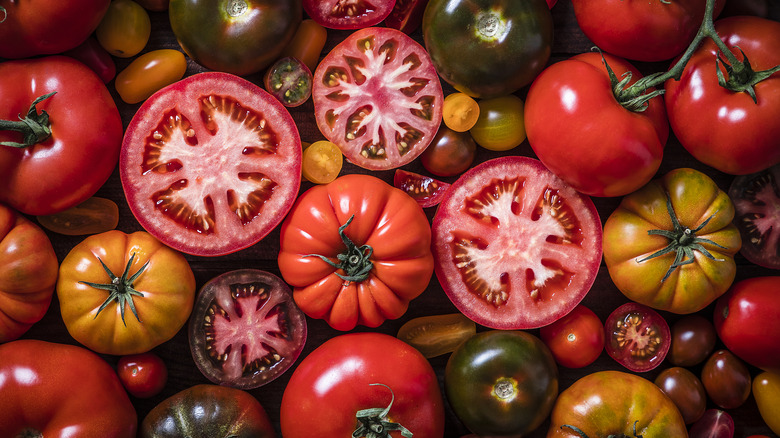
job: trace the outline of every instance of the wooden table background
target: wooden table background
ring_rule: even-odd
[[[228,271],[243,268],[261,269],[280,275],[275,259],[279,249],[279,227],[251,248],[225,256],[213,258],[187,256],[196,277],[198,288],[213,277]],[[162,357],[169,369],[169,379],[163,393],[149,399],[132,399],[140,420],[159,402],[179,391],[196,384],[209,382],[198,370],[191,357],[185,326],[174,338],[152,350]],[[555,27],[555,36],[551,63],[590,50],[592,44],[578,28],[569,0],[560,0],[552,10]],[[411,303],[408,311],[401,319],[387,322],[375,329],[359,328],[353,331],[374,331],[395,335],[402,324],[415,317],[456,312],[434,276],[427,290]],[[603,321],[619,305],[628,301],[614,286],[602,261],[602,267],[592,288],[582,303],[596,312]],[[733,178],[697,162],[680,145],[672,134],[669,140],[658,176],[678,167],[689,167],[704,171],[726,191]],[[74,344],[78,344],[67,332],[60,315],[56,293],[52,304],[44,318],[22,337]],[[742,407],[728,411],[736,421],[736,438],[757,434],[773,435],[760,417],[752,395]],[[95,195],[114,200],[118,204],[120,212],[119,229],[128,233],[142,229],[128,208],[116,169],[110,179]],[[280,435],[279,422],[280,402],[292,369],[274,381],[250,392],[262,403]],[[163,48],[180,49],[170,28],[167,12],[151,12],[152,34],[148,44],[142,53]],[[603,352],[598,360],[588,367],[576,370],[559,367],[560,391],[581,377],[599,370],[626,370]],[[324,138],[317,129],[311,100],[290,111],[297,124],[303,141],[312,142]],[[341,333],[332,329],[324,321],[308,318],[308,339],[300,360],[326,340]],[[763,275],[778,275],[778,272],[753,265],[737,255],[737,280]],[[83,238],[48,233],[60,261]],[[446,405],[446,437],[456,437],[469,433]],[[108,86],[114,96],[126,127],[140,105],[126,105],[116,94],[112,81]],[[593,198],[603,222],[619,203],[620,198]],[[329,30],[322,57],[350,32]],[[443,389],[443,374],[448,354],[430,360]],[[666,69],[669,63],[633,63],[645,74]],[[527,141],[508,153],[516,155],[535,156]],[[479,148],[475,164],[503,154]],[[780,21],[780,2],[773,1],[770,7],[770,17]],[[341,173],[367,173],[363,169],[346,162]],[[427,173],[417,159],[403,169],[421,173]],[[655,370],[640,375],[651,380],[662,370],[672,365],[665,363]],[[549,425],[547,421],[528,437],[544,437]],[[393,170],[372,173],[392,184]],[[188,75],[206,70],[188,59]],[[132,59],[117,59],[117,71],[121,71]],[[245,77],[262,86],[262,74],[256,74]],[[699,313],[711,319],[714,305],[710,306]],[[671,325],[679,316],[662,312]],[[313,185],[304,181],[301,187],[301,193]],[[419,30],[412,35],[418,42],[423,40]],[[115,365],[117,357],[103,356],[110,363]],[[446,94],[453,92],[452,88],[442,81]],[[524,99],[527,87],[516,93]],[[426,212],[431,219],[435,210],[429,207]],[[755,368],[750,368],[754,377],[760,371]],[[691,369],[699,375],[700,366]],[[451,183],[456,178],[442,178]],[[538,336],[538,329],[529,331]]]

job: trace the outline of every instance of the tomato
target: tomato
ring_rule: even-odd
[[[453,351],[463,342],[476,333],[476,324],[461,313],[452,313],[419,317],[408,321],[400,327],[397,337],[412,346],[419,351],[427,358],[433,358]]]
[[[95,37],[91,36],[82,43],[74,48],[67,51],[63,52],[64,55],[72,57],[85,64],[97,74],[105,84],[109,83],[116,76],[116,65],[112,57],[100,44]]]
[[[675,404],[680,411],[686,424],[690,424],[700,419],[706,410],[707,400],[707,395],[704,387],[698,377],[686,368],[678,367],[673,367],[662,371],[656,378],[654,382]]]
[[[131,211],[145,229],[172,248],[189,254],[211,256],[228,254],[255,244],[279,224],[292,205],[300,187],[301,161],[301,145],[297,127],[285,107],[261,88],[237,76],[215,71],[190,76],[164,88],[145,101],[133,117],[127,129],[120,158],[120,177]]]
[[[1,0],[0,5],[0,15],[2,19],[0,27],[0,41],[4,41],[0,49],[0,58],[24,58],[36,55],[57,54],[77,47],[88,38],[97,27],[109,7],[110,0],[76,0],[65,2],[42,0],[25,1]]]
[[[733,282],[736,272],[734,256],[741,246],[739,232],[733,224],[734,206],[728,197],[709,176],[694,169],[680,168],[671,171],[624,198],[618,207],[607,219],[604,226],[604,258],[611,278],[620,291],[630,299],[656,309],[682,314],[698,312],[723,294]]]
[[[673,2],[656,1],[640,2],[626,2],[619,0],[573,0],[574,12],[579,26],[588,38],[602,50],[617,56],[638,61],[660,61],[667,60],[683,52],[693,40],[704,17],[706,0],[685,0]],[[726,0],[716,1],[714,17],[718,15],[726,4]]]
[[[420,295],[428,285],[433,271],[430,228],[427,217],[416,201],[403,192],[372,176],[357,174],[349,174],[338,178],[330,184],[313,187],[301,195],[282,225],[278,265],[284,280],[293,287],[295,302],[308,316],[324,320],[337,330],[351,330],[358,324],[376,328],[387,319],[396,319],[404,314],[410,301]]]
[[[750,364],[768,371],[780,372],[780,352],[777,347],[780,343],[780,303],[776,297],[780,288],[780,275],[744,279],[738,282],[722,297],[718,301],[715,307],[713,320],[718,336],[729,350]]]
[[[538,161],[528,157],[508,156],[486,161],[463,174],[448,190],[435,215],[432,226],[436,276],[450,299],[459,310],[477,323],[491,328],[510,329],[527,329],[547,325],[569,313],[582,299],[593,284],[601,259],[601,222],[592,201],[574,190],[552,174]]]
[[[303,0],[303,8],[307,15],[324,27],[336,29],[359,29],[375,25],[384,20],[391,12],[395,2],[390,0]]]
[[[752,392],[762,418],[769,428],[776,434],[780,434],[780,376],[776,373],[762,372],[753,379],[752,388]]]
[[[653,383],[637,375],[618,371],[601,371],[583,376],[560,394],[557,399],[551,415],[551,424],[547,436],[551,438],[567,437],[571,438],[619,436],[623,437],[686,437],[687,432],[684,420],[674,403]]]
[[[137,414],[115,372],[101,357],[81,347],[35,340],[17,340],[0,345],[0,401],[0,436],[7,437],[35,436],[81,438],[136,438]]]
[[[303,19],[298,27],[291,42],[286,46],[282,52],[281,57],[293,57],[301,61],[307,66],[310,71],[314,71],[319,62],[319,59],[327,39],[327,30],[312,19]]]
[[[725,409],[733,409],[739,407],[748,399],[751,389],[751,376],[748,368],[741,360],[728,350],[717,350],[705,363],[702,369],[701,380],[710,399],[717,405]]]
[[[734,423],[732,417],[725,411],[717,409],[708,409],[699,421],[692,425],[689,432],[689,438],[734,438]]]
[[[292,57],[285,57],[278,60],[268,68],[264,76],[264,83],[266,90],[270,93],[286,107],[294,107],[299,106],[310,98],[312,87],[312,74],[308,67],[301,61]]]
[[[444,433],[444,405],[436,376],[429,362],[414,348],[392,336],[368,332],[345,334],[328,339],[299,363],[285,388],[281,403],[280,422],[282,435],[286,438],[298,438],[316,436],[327,437],[372,436],[369,431],[378,428],[386,432],[406,429],[417,438],[442,438]]]
[[[302,167],[302,173],[304,178],[311,182],[318,184],[326,184],[331,182],[337,178],[342,169],[343,163],[343,156],[339,148],[334,144],[325,140],[320,140],[310,145],[303,150]]]
[[[0,203],[0,343],[4,343],[18,338],[35,323],[42,319],[49,307],[57,278],[58,260],[48,236],[39,227],[11,209]]]
[[[167,381],[168,375],[167,367],[161,358],[152,352],[148,352],[133,355],[121,356],[117,364],[117,373],[120,380],[127,391],[136,398],[147,398],[152,397],[160,393],[163,389]]]
[[[313,96],[316,120],[320,131],[327,139],[339,146],[347,159],[361,167],[373,170],[385,170],[399,167],[414,160],[430,143],[442,120],[443,92],[435,69],[423,47],[402,32],[387,28],[368,28],[354,32],[335,47],[321,62],[314,74]]]
[[[90,197],[82,203],[58,213],[37,217],[38,222],[45,228],[56,233],[67,235],[81,235],[102,233],[116,228],[119,220],[119,212],[117,204],[110,199],[97,197]]]
[[[780,269],[780,215],[776,214],[780,209],[780,163],[757,173],[735,177],[730,186],[728,193],[734,204],[736,212],[734,223],[739,229],[743,244],[740,252],[749,262],[772,269]]]
[[[757,172],[780,163],[780,125],[774,122],[780,118],[780,73],[775,72],[769,78],[754,85],[755,100],[746,92],[734,92],[719,85],[717,69],[727,76],[728,72],[715,61],[720,57],[726,59],[712,41],[706,40],[697,50],[687,64],[679,80],[666,81],[664,98],[672,130],[685,149],[698,160],[722,172],[739,175]],[[780,63],[780,53],[777,49],[780,38],[780,22],[762,18],[745,16],[724,18],[715,24],[715,28],[727,47],[731,47],[738,60],[743,60],[742,51],[755,71],[770,69]]]
[[[669,350],[671,342],[671,334],[667,323],[662,316],[648,307],[637,303],[630,302],[620,306],[611,313],[605,322],[606,350],[609,356],[631,371],[638,372],[646,372],[658,367],[664,360]]]
[[[73,247],[61,263],[56,288],[63,320],[68,331],[73,338],[92,350],[103,354],[126,355],[145,352],[172,338],[187,321],[193,306],[195,290],[195,279],[188,262],[181,254],[167,247],[145,232],[126,233],[116,230],[88,237]]]
[[[276,434],[265,410],[258,400],[249,393],[239,389],[214,385],[201,384],[187,388],[162,401],[149,412],[140,424],[139,438],[158,438],[186,436],[193,438],[274,438]]]
[[[550,413],[558,393],[558,371],[551,353],[540,339],[524,331],[501,331],[493,330],[474,335],[461,344],[450,356],[444,374],[444,387],[449,403],[456,415],[469,430],[480,436],[519,436],[527,434],[538,428]]]
[[[132,0],[112,0],[108,10],[96,30],[95,34],[99,42],[111,55],[122,58],[127,58],[135,56],[143,50],[149,40],[151,32],[151,22],[147,11],[140,5]]]
[[[0,201],[26,214],[35,215],[53,214],[79,204],[94,194],[107,180],[115,168],[120,148],[123,130],[119,112],[109,92],[100,78],[86,66],[72,58],[61,55],[0,63],[0,125],[0,174],[5,175],[0,181]],[[20,114],[39,131],[36,135],[26,122],[19,120]],[[28,144],[19,147],[18,143]]]
[[[396,0],[392,10],[389,15],[385,18],[384,22],[385,26],[403,31],[404,33],[411,34],[420,27],[425,9],[429,0]]]
[[[595,196],[622,196],[637,190],[653,178],[660,165],[669,130],[663,103],[658,99],[651,99],[644,111],[634,112],[624,107],[616,100],[611,82],[601,55],[597,53],[584,53],[554,64],[544,70],[531,85],[526,100],[524,120],[529,143],[539,159],[553,172],[582,193]],[[642,77],[638,70],[625,60],[604,53],[604,57],[618,78],[630,71],[632,84]]]
[[[168,11],[172,30],[180,45],[189,57],[208,69],[242,75],[259,72],[276,60],[286,46],[291,41],[302,18],[301,0],[171,0]]]
[[[431,177],[400,169],[396,169],[394,176],[394,187],[395,187],[405,192],[419,203],[421,207],[426,208],[438,205],[449,188],[450,184]]]
[[[591,310],[583,305],[578,305],[571,312],[549,325],[542,327],[540,331],[540,337],[550,349],[557,363],[568,368],[581,368],[591,364],[600,356],[604,349],[605,343],[605,337],[603,325],[598,316]]]
[[[691,314],[681,318],[674,323],[671,328],[671,347],[669,353],[669,359],[672,364],[682,367],[690,367],[698,365],[708,358],[715,348],[717,337],[715,329],[711,321],[698,314]]]
[[[294,304],[290,288],[277,276],[261,270],[246,269],[226,272],[208,281],[200,290],[189,324],[189,342],[193,358],[200,371],[212,382],[241,389],[252,389],[268,383],[280,376],[295,362],[302,350],[307,337],[305,316]]]
[[[478,120],[480,113],[480,107],[476,100],[464,93],[457,92],[449,94],[445,99],[443,105],[443,121],[447,127],[456,132],[464,132],[470,130]]]
[[[424,43],[437,70],[443,79],[459,91],[475,97],[488,98],[507,95],[530,83],[544,68],[550,56],[553,36],[552,16],[546,3],[541,0],[520,1],[512,0],[496,0],[488,2],[475,0],[430,0],[424,13],[422,25]]]
[[[138,103],[146,99],[158,90],[179,80],[183,77],[187,69],[187,62],[181,51],[169,49],[161,49],[148,52],[136,58],[122,71],[116,77],[115,86],[118,93],[124,102],[132,104]]]
[[[497,151],[504,151],[512,149],[521,144],[527,138],[524,123],[524,103],[518,96],[510,95],[489,99],[484,99],[479,102],[479,116],[475,124],[469,131],[476,143],[487,149]]]
[[[471,136],[466,132],[457,132],[445,126],[441,126],[430,144],[420,156],[420,160],[424,168],[429,172],[435,175],[444,177],[449,176],[454,176],[462,173],[470,167],[476,156],[476,144]]]

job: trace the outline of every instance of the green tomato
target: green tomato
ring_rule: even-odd
[[[487,149],[495,151],[504,151],[512,149],[521,144],[526,138],[524,119],[524,103],[519,97],[512,95],[508,95],[479,101],[479,117],[476,123],[469,131],[477,144]]]

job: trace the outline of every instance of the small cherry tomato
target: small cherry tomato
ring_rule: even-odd
[[[162,49],[148,52],[138,57],[116,76],[115,85],[117,92],[125,103],[133,104],[143,101],[162,88],[179,80],[184,76],[187,68],[187,63],[183,52],[171,49]]]
[[[526,138],[524,118],[524,103],[519,97],[511,95],[482,100],[479,103],[479,116],[475,125],[469,130],[476,143],[484,148],[495,151],[504,151],[512,149],[521,144]]]
[[[780,435],[780,374],[769,372],[763,372],[756,376],[752,384],[752,391],[759,411],[764,421],[767,425],[775,434]]]
[[[113,0],[96,30],[96,37],[100,43],[111,55],[122,58],[128,58],[136,55],[142,51],[148,42],[151,32],[151,22],[148,12],[139,4],[131,0]]]
[[[709,320],[699,315],[691,314],[683,317],[673,324],[671,331],[672,340],[669,356],[670,362],[676,366],[687,367],[698,365],[708,358],[714,350],[717,338],[715,328]]]
[[[705,389],[699,378],[686,368],[678,367],[672,367],[661,372],[656,378],[654,382],[674,403],[680,411],[686,424],[690,424],[700,419],[706,410],[707,396]]]
[[[739,407],[748,399],[751,389],[751,377],[748,369],[744,362],[728,350],[718,350],[705,363],[702,369],[701,380],[710,399],[717,405],[724,409],[733,409]]]
[[[693,424],[689,431],[689,438],[734,438],[734,423],[732,418],[727,412],[717,409],[709,409],[704,414],[697,422]]]
[[[583,305],[578,305],[569,314],[549,325],[541,328],[540,337],[550,349],[557,363],[568,368],[579,368],[584,367],[594,362],[604,350],[605,338],[602,322],[594,312]]]
[[[308,67],[311,72],[315,71],[317,65],[318,65],[321,54],[327,39],[327,29],[311,19],[305,19],[301,21],[292,40],[282,52],[281,57],[293,57],[299,59]]]
[[[92,197],[75,206],[55,214],[37,217],[38,222],[45,228],[55,233],[72,236],[102,233],[116,228],[119,220],[118,206],[112,200],[98,197]]]
[[[302,175],[309,181],[318,184],[326,184],[336,179],[341,171],[343,164],[343,156],[339,148],[333,143],[326,140],[321,140],[313,143],[304,150],[302,160]]]
[[[121,382],[127,391],[136,398],[150,398],[160,393],[167,383],[168,373],[167,368],[163,360],[158,356],[150,351],[145,353],[121,356],[117,364],[117,373]]]
[[[90,36],[83,43],[76,47],[63,53],[64,55],[72,57],[80,61],[86,65],[98,75],[104,83],[110,82],[116,74],[116,66],[112,57],[100,44],[94,36]]]
[[[650,371],[662,363],[669,350],[671,337],[668,325],[664,318],[652,309],[644,305],[630,302],[619,307],[610,314],[605,325],[606,345],[606,351],[611,357],[631,371],[638,372]]]
[[[394,187],[404,191],[415,200],[424,208],[431,207],[439,204],[443,198],[445,193],[451,184],[430,177],[401,169],[396,169],[394,176]]]
[[[458,132],[452,130],[445,125],[441,125],[431,143],[421,154],[420,159],[425,169],[435,175],[444,177],[457,175],[463,172],[469,168],[473,162],[476,156],[476,144],[468,133]]]
[[[266,90],[278,100],[286,107],[295,107],[299,106],[308,100],[311,95],[312,89],[312,74],[308,67],[299,59],[292,57],[284,57],[275,62],[266,72],[264,76],[264,83]]]
[[[427,358],[431,358],[454,351],[461,343],[476,333],[476,324],[464,315],[460,313],[436,315],[415,318],[402,325],[398,332],[397,337],[419,351]]]
[[[443,106],[443,120],[446,126],[454,131],[459,132],[469,131],[476,123],[480,114],[480,109],[479,105],[475,99],[464,93],[459,92],[450,94],[444,99]]]

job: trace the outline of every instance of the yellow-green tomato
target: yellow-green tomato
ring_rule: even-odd
[[[753,381],[752,386],[753,395],[756,401],[760,414],[767,425],[775,434],[780,435],[780,374],[769,372],[763,372],[757,375]]]
[[[99,42],[111,55],[122,58],[126,58],[134,56],[141,52],[148,42],[151,31],[151,22],[147,11],[139,4],[131,0],[113,0],[96,30],[96,36]]]
[[[145,53],[136,59],[117,75],[115,82],[116,90],[124,102],[131,104],[141,102],[160,89],[181,79],[185,74],[187,67],[186,59],[182,52],[170,49],[162,49]]]
[[[519,97],[512,95],[505,96],[479,101],[479,116],[476,123],[469,131],[477,144],[487,149],[497,151],[504,151],[512,149],[521,144],[526,138],[524,119],[524,103]]]

